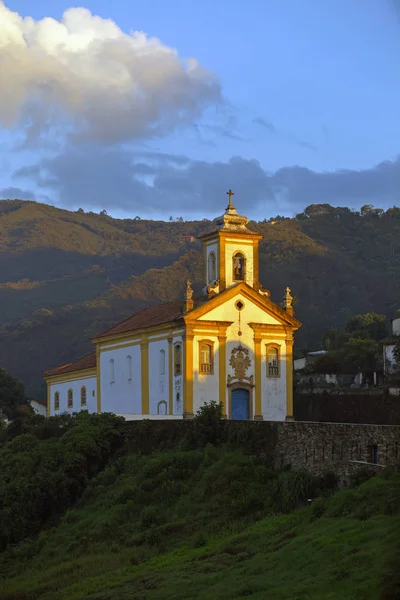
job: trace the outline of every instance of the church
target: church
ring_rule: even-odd
[[[215,401],[222,403],[224,416],[229,419],[243,420],[247,419],[281,421],[293,419],[293,335],[302,324],[294,317],[293,299],[287,287],[282,303],[274,303],[259,281],[259,245],[262,235],[248,229],[248,219],[237,212],[232,201],[233,192],[229,190],[229,203],[224,214],[213,221],[213,228],[199,238],[203,245],[204,285],[202,297],[194,298],[190,280],[186,283],[186,289],[181,300],[147,307],[93,338],[94,352],[74,362],[45,372],[44,376],[47,384],[47,412],[49,416],[80,411],[116,413],[127,420],[154,419],[191,419],[203,404]]]

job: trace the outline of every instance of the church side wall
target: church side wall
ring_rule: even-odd
[[[95,376],[80,379],[68,380],[52,383],[50,385],[50,416],[58,415],[63,413],[67,413],[71,414],[85,410],[89,412],[97,412],[96,383],[97,380]],[[81,406],[80,399],[81,387],[86,386],[86,406]],[[68,409],[67,400],[67,395],[70,388],[73,392],[73,407]],[[60,396],[59,406],[59,410],[55,411],[54,406],[54,396],[55,392],[59,392]]]
[[[132,345],[121,348],[116,348],[102,349],[100,353],[101,397],[101,412],[112,412],[116,414],[125,414],[130,413],[137,414],[141,414],[142,410],[141,385],[141,351],[139,342],[133,340]]]
[[[194,377],[193,388],[193,409],[195,415],[202,405],[214,401],[219,402],[219,361],[218,340],[217,336],[203,334],[194,336],[193,345],[193,373]],[[206,339],[213,343],[214,352],[213,373],[203,374],[200,371],[200,342]]]

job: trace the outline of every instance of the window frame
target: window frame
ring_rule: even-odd
[[[73,408],[74,396],[72,387],[67,390],[67,409],[69,409]]]
[[[181,376],[182,374],[182,342],[179,341],[174,344],[174,363],[173,367],[174,371],[174,376]],[[178,347],[179,349],[179,363],[177,361]],[[177,367],[179,365],[179,370]]]
[[[56,411],[60,410],[60,393],[58,390],[54,392],[54,410]]]
[[[281,375],[281,348],[279,344],[275,343],[266,344],[266,376],[269,378],[279,378]],[[276,370],[276,372],[270,372],[270,363],[268,359],[270,350],[276,350],[276,357],[277,363],[276,367],[271,367]]]
[[[207,260],[207,272],[208,276],[207,278],[208,284],[210,284],[214,283],[217,279],[217,259],[216,254],[214,250],[211,250],[208,255]],[[210,263],[212,259],[213,261],[213,266],[214,274],[213,272],[214,277],[212,278],[210,274]]]
[[[198,345],[199,369],[199,375],[214,375],[214,348],[215,342],[209,339],[203,339],[198,341]],[[202,346],[207,346],[210,350],[210,363],[202,363]],[[204,365],[209,365],[209,370],[203,368]]]
[[[83,406],[86,407],[87,405],[87,390],[86,386],[81,386],[80,393],[80,406],[83,407]],[[83,397],[84,395],[84,399]]]
[[[168,413],[168,405],[166,401],[164,400],[160,401],[159,401],[157,405],[157,415],[161,415],[161,416],[169,414]],[[165,406],[165,412],[163,413],[160,412],[160,408],[161,406]]]
[[[109,360],[109,379],[110,384],[115,383],[115,363],[113,358],[112,358],[110,359]]]
[[[166,365],[166,353],[165,349],[161,348],[159,352],[159,374],[161,375],[165,375]]]
[[[127,371],[127,380],[130,381],[132,380],[132,357],[131,355],[127,355],[126,357]]]

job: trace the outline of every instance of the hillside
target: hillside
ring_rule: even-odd
[[[122,420],[107,414],[54,419],[23,427],[21,436],[14,430],[0,447],[0,572],[2,600],[170,600],[232,600],[238,598],[284,600],[397,600],[399,587],[400,473],[386,472],[362,483],[354,477],[351,488],[337,492],[333,475],[316,478],[307,473],[288,470],[271,471],[268,454],[261,459],[239,445],[212,445],[198,435],[213,430],[201,428],[200,420],[193,420],[198,442],[190,445],[188,436],[177,449],[141,452],[123,443],[125,429]],[[315,498],[310,507],[307,498]]]
[[[30,395],[43,395],[44,389],[41,377],[43,370],[74,360],[92,349],[88,338],[146,305],[181,297],[187,277],[191,277],[198,292],[202,286],[202,255],[200,243],[181,242],[183,236],[197,236],[209,228],[210,222],[170,222],[133,219],[115,219],[103,214],[72,212],[33,202],[12,200],[0,202],[0,363],[24,382]],[[342,327],[351,315],[372,311],[392,316],[400,303],[400,209],[390,209],[385,212],[367,208],[362,214],[326,205],[312,205],[294,219],[278,219],[274,222],[251,222],[250,227],[262,233],[260,276],[263,286],[271,290],[272,298],[279,302],[286,286],[290,286],[296,298],[296,315],[304,324],[295,340],[297,348],[318,347],[322,333],[330,327]]]

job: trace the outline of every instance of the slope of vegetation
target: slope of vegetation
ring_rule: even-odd
[[[267,461],[232,445],[210,444],[213,432],[211,415],[199,415],[193,426],[198,438],[183,438],[180,449],[144,453],[128,450],[122,421],[110,415],[82,415],[44,421],[37,418],[13,424],[13,429],[3,433],[0,454],[1,493],[0,582],[2,600],[50,600],[199,599],[231,600],[238,598],[285,600],[291,598],[299,600],[396,600],[399,588],[400,474],[387,472],[341,492],[334,492],[335,478],[328,474],[320,478],[286,469],[272,471]],[[309,498],[315,498],[312,504],[303,508]]]
[[[135,219],[114,219],[105,214],[73,212],[38,203],[14,200],[0,202],[0,363],[25,383],[29,395],[42,395],[44,390],[41,375],[44,370],[75,359],[91,350],[90,337],[146,305],[182,297],[186,279],[190,276],[196,291],[201,291],[203,274],[201,245],[197,243],[182,243],[183,236],[196,236],[210,228],[210,222],[150,221]],[[324,331],[331,328],[341,329],[354,314],[375,312],[391,318],[398,307],[400,292],[400,208],[385,211],[364,207],[360,213],[327,205],[312,205],[294,219],[275,218],[275,222],[251,222],[250,226],[264,235],[260,250],[260,277],[262,285],[271,290],[273,300],[279,302],[288,284],[296,297],[296,315],[304,324],[296,337],[296,348],[318,348]]]

